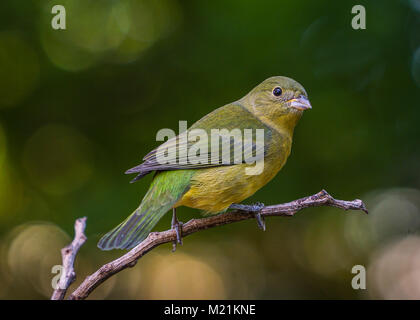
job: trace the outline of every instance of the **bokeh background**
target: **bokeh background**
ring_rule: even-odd
[[[69,0],[2,0],[0,8],[0,299],[45,299],[51,295],[52,266],[60,264],[60,249],[72,239],[74,219],[87,215],[87,241],[77,259],[77,283],[101,265],[121,255],[122,251],[103,252],[95,247],[99,237],[121,221],[138,205],[151,180],[150,175],[134,185],[122,172],[138,163],[143,156],[158,144],[155,140],[156,131],[163,128],[178,130],[178,120],[186,120],[191,124],[215,108],[239,98],[264,79],[274,75],[285,75],[300,81],[308,91],[314,109],[305,113],[295,132],[294,145],[288,163],[273,181],[248,200],[273,204],[288,201],[326,189],[339,199],[363,198],[369,209],[369,215],[330,208],[308,208],[294,217],[267,219],[267,232],[261,232],[253,220],[204,231],[184,239],[184,245],[172,254],[167,243],[143,257],[136,267],[111,278],[90,296],[96,299],[214,298],[323,299],[420,299],[420,89],[420,0],[291,1]],[[67,30],[53,30],[51,8],[56,4],[63,4],[67,11]],[[351,8],[357,4],[365,5],[367,15],[367,30],[353,30]],[[364,265],[367,270],[367,290],[352,290],[353,265]],[[182,208],[179,215],[184,222],[197,215],[198,211]],[[157,230],[167,229],[170,224],[169,214],[157,226]]]

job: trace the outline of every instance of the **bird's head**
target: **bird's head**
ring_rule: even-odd
[[[242,99],[247,108],[259,118],[264,121],[269,122],[273,124],[289,127],[293,129],[297,122],[300,118],[304,110],[312,108],[305,90],[301,84],[290,78],[281,76],[275,76],[267,79],[254,88],[249,94]]]

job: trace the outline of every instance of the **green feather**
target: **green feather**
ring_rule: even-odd
[[[127,174],[136,173],[139,175],[131,181],[134,182],[151,172],[162,170],[201,169],[212,167],[237,164],[245,161],[246,157],[251,154],[259,156],[252,160],[260,160],[265,153],[271,139],[272,129],[262,122],[239,102],[235,102],[224,106],[213,111],[192,125],[188,130],[190,134],[196,129],[203,130],[209,139],[195,141],[191,141],[184,135],[182,139],[179,135],[167,141],[157,148],[148,153],[143,159],[143,163],[126,171]],[[192,146],[200,150],[200,159],[205,159],[204,163],[190,163],[188,156],[189,151]],[[212,129],[217,129],[221,130],[219,136],[219,152],[212,152]],[[264,144],[256,144],[256,129],[264,129]],[[242,140],[235,139],[230,134],[233,129],[240,130]],[[248,129],[252,130],[252,136],[250,141],[245,140],[250,138],[244,134],[243,129]],[[171,152],[164,159],[169,163],[162,163],[158,159],[163,159],[168,150],[176,150],[176,152]],[[223,152],[226,148],[229,151],[227,164],[225,161]],[[224,128],[228,132],[223,132]]]
[[[102,250],[121,249],[128,249],[132,248],[146,238],[152,229],[168,210],[170,210],[177,201],[181,198],[184,193],[188,191],[190,180],[195,171],[193,170],[179,170],[175,171],[166,171],[157,173],[151,184],[150,188],[144,197],[140,205],[128,218],[115,228],[102,237],[97,246]]]

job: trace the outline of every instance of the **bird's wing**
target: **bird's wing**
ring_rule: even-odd
[[[261,160],[266,151],[267,142],[271,139],[272,130],[263,123],[245,108],[238,103],[227,105],[215,110],[201,119],[187,130],[189,136],[197,134],[205,133],[208,139],[201,139],[197,137],[193,140],[188,138],[186,132],[168,140],[160,146],[149,153],[143,158],[144,162],[137,166],[126,171],[127,174],[136,173],[138,174],[132,181],[133,182],[153,171],[159,171],[189,169],[196,169],[236,164],[245,162],[245,160],[251,156],[253,161]],[[256,129],[264,129],[264,143],[256,143]],[[219,139],[218,150],[214,146],[212,151],[212,133],[214,139],[215,135],[213,129],[219,129],[218,135]],[[235,139],[232,134],[238,133],[238,130],[241,135],[241,139]],[[243,129],[251,129],[251,134],[245,134]],[[190,157],[195,154],[199,150],[198,157]]]

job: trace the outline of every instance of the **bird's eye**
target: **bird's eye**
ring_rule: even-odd
[[[276,96],[280,96],[282,93],[282,89],[279,87],[277,87],[273,89],[273,95]]]

